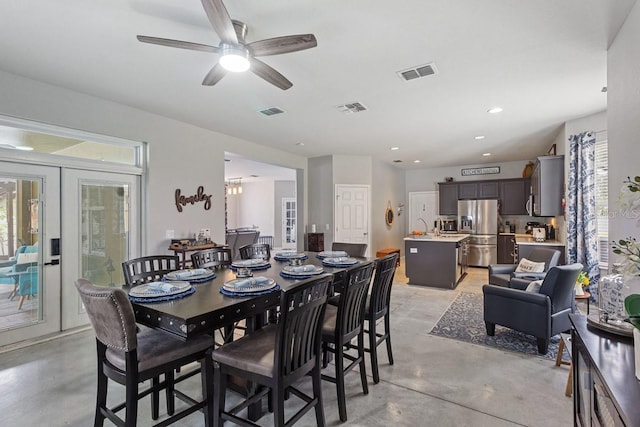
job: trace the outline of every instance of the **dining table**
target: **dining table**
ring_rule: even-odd
[[[219,291],[226,282],[236,279],[236,269],[230,268],[215,269],[215,277],[207,281],[194,284],[195,292],[182,298],[161,302],[132,302],[137,322],[147,326],[165,331],[186,340],[201,334],[211,334],[216,330],[222,328],[232,328],[237,321],[246,320],[254,329],[267,322],[266,313],[279,305],[281,292],[277,291],[255,296],[226,296]],[[333,275],[332,292],[339,292],[344,285],[348,271],[363,263],[376,260],[372,258],[356,257],[357,263],[346,266],[326,266],[318,256],[319,252],[299,252],[300,257],[304,253],[303,263],[323,267],[323,274]],[[279,260],[277,251],[269,261],[270,267],[252,271],[254,277],[265,277],[275,280],[281,290],[285,290],[304,281],[313,280],[321,275],[298,279],[286,278],[280,275],[284,267],[291,264],[291,259]],[[260,403],[249,405],[248,414],[250,420],[258,420],[263,414]],[[123,289],[128,292],[129,288],[124,285]],[[238,389],[241,393],[243,388]]]
[[[161,302],[132,302],[137,322],[153,328],[160,329],[185,339],[232,325],[236,322],[262,315],[268,310],[277,306],[280,301],[280,292],[272,292],[257,296],[237,297],[223,295],[219,290],[225,283],[236,278],[236,271],[231,268],[215,269],[215,277],[206,282],[194,284],[195,292],[183,298]],[[337,292],[341,288],[349,270],[356,267],[364,262],[373,261],[373,258],[355,257],[359,262],[350,266],[331,267],[324,265],[316,252],[300,252],[306,256],[304,263],[323,267],[323,274],[333,275],[333,287]],[[280,273],[284,267],[290,264],[288,260],[280,261],[272,257],[269,261],[271,267],[261,270],[253,270],[254,277],[262,276],[275,280],[281,289],[285,290],[305,280],[310,280],[314,278],[294,279],[282,277]],[[129,291],[125,285],[124,290]]]

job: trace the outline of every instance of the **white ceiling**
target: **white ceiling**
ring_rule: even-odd
[[[116,102],[309,157],[333,154],[368,154],[387,162],[403,160],[398,166],[409,169],[530,159],[547,151],[563,122],[606,109],[606,50],[636,0],[438,0],[349,0],[225,0],[230,16],[249,24],[248,42],[290,34],[314,33],[319,47],[304,51],[261,58],[293,82],[294,87],[284,92],[250,73],[228,75],[214,87],[203,87],[200,82],[217,59],[215,54],[144,44],[135,40],[138,34],[217,45],[220,39],[212,29],[199,0],[28,0],[0,1],[0,69]],[[395,72],[432,61],[439,74],[404,83]],[[335,106],[360,101],[369,111],[353,114],[340,113]],[[257,111],[275,105],[287,113],[270,117],[261,116]],[[489,115],[486,110],[497,105],[505,109],[501,114]]]

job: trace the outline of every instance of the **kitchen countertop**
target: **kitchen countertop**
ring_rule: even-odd
[[[438,237],[431,233],[424,235],[414,235],[408,236],[403,239],[406,241],[414,241],[437,242],[446,243],[444,242],[452,243],[456,243],[461,241],[469,237],[469,234],[442,234],[439,236]]]
[[[526,245],[561,246],[565,246],[565,243],[557,240],[553,240],[537,241],[530,236],[532,235],[516,235],[516,244],[521,245]]]

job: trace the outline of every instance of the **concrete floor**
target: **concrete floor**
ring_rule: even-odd
[[[392,337],[395,365],[389,366],[383,345],[380,358],[380,384],[374,384],[370,376],[368,396],[363,395],[356,371],[347,375],[347,407],[349,420],[343,425],[360,426],[515,426],[567,426],[572,424],[572,400],[564,395],[568,366],[555,367],[553,362],[541,358],[513,353],[430,335],[429,332],[459,292],[480,292],[487,275],[486,269],[473,269],[455,291],[406,285],[402,267],[397,273],[392,295]],[[26,347],[0,353],[0,425],[12,426],[92,426],[95,394],[95,339],[90,329]],[[340,425],[334,384],[323,383],[325,417],[329,426]],[[139,410],[139,426],[151,425],[149,399],[142,401]],[[179,426],[200,426],[204,424],[202,414],[196,413],[179,422]],[[110,383],[110,403],[123,398],[123,387]],[[197,377],[188,381],[180,388],[198,395],[200,388]],[[315,416],[310,411],[297,425],[315,425]],[[265,426],[274,424],[270,413],[259,421]],[[293,397],[286,406],[298,406]],[[229,401],[236,401],[236,397],[229,393]]]

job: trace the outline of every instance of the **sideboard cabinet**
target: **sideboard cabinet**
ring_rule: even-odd
[[[640,426],[640,383],[635,376],[633,339],[611,334],[588,326],[585,315],[571,315],[572,331],[572,353],[574,425],[582,427],[593,426]]]

